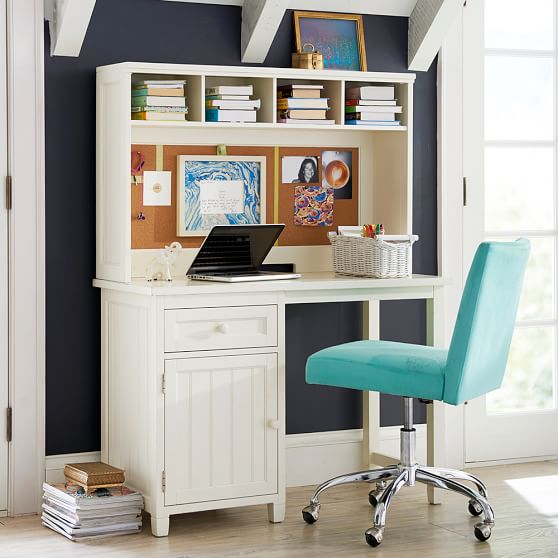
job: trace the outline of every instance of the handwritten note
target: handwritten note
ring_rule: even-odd
[[[200,206],[200,213],[203,215],[218,214],[239,214],[244,212],[244,182],[241,180],[205,180],[199,182],[200,186],[200,194],[199,198]]]

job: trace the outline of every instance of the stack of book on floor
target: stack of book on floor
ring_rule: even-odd
[[[351,87],[346,90],[345,113],[345,123],[349,125],[388,126],[399,126],[400,124],[395,115],[401,113],[402,107],[396,105],[394,86],[383,86],[375,85],[373,86]]]
[[[68,483],[54,484],[43,483],[42,524],[72,540],[84,540],[140,532],[142,524],[141,511],[143,507],[143,499],[141,494],[131,490],[125,486],[118,488],[99,488],[86,497],[83,487]]]
[[[131,116],[133,120],[178,121],[184,121],[188,112],[184,88],[186,82],[183,80],[145,80],[133,84],[131,95]]]
[[[335,124],[334,120],[327,119],[327,110],[329,109],[328,98],[321,97],[321,92],[324,85],[312,84],[286,84],[278,87],[277,100],[278,123],[287,124]]]
[[[260,107],[260,99],[251,99],[253,92],[253,85],[247,85],[237,86],[229,85],[220,85],[212,87],[206,88],[206,122],[256,122],[256,112]]]

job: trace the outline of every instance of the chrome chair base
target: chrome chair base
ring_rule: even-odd
[[[475,517],[484,514],[484,521],[475,524],[474,529],[475,536],[481,541],[485,541],[491,536],[491,530],[495,523],[493,511],[488,501],[486,488],[480,479],[462,471],[416,466],[406,466],[400,465],[358,472],[333,478],[320,485],[313,494],[309,505],[302,510],[303,519],[309,524],[315,523],[318,519],[321,505],[319,499],[320,494],[331,487],[356,482],[376,483],[376,488],[369,493],[369,501],[375,507],[374,526],[365,532],[366,541],[372,546],[377,546],[383,541],[386,522],[386,515],[393,498],[403,486],[412,486],[417,482],[429,485],[441,489],[457,492],[469,498],[468,512]],[[471,482],[477,490],[471,488],[454,480],[455,478]],[[386,480],[391,481],[386,486]]]
[[[355,482],[375,483],[375,489],[369,492],[369,501],[375,509],[373,526],[364,533],[368,544],[376,548],[383,541],[386,522],[386,515],[393,498],[403,486],[414,486],[416,482],[459,493],[469,498],[468,509],[470,514],[474,516],[484,515],[484,520],[474,525],[474,534],[479,541],[487,541],[495,522],[494,513],[487,499],[487,488],[480,479],[463,471],[441,468],[421,466],[414,461],[415,447],[415,433],[412,423],[412,411],[408,410],[413,401],[405,397],[405,424],[401,431],[401,464],[338,476],[323,483],[315,490],[309,505],[302,510],[303,519],[309,524],[315,523],[319,517],[320,507],[319,494],[332,487]],[[457,481],[465,481],[473,484],[474,488],[465,485]]]

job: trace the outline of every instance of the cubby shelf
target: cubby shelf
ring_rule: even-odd
[[[133,220],[130,190],[130,152],[133,145],[228,146],[321,147],[334,150],[348,148],[359,150],[358,177],[358,222],[381,222],[394,234],[412,234],[413,87],[416,75],[409,73],[358,72],[329,70],[307,70],[284,68],[241,67],[126,62],[97,68],[97,278],[125,282],[145,274],[145,267],[155,256],[152,249],[132,250],[131,224]],[[185,93],[189,110],[188,121],[137,121],[130,118],[132,83],[148,79],[186,80]],[[399,126],[354,126],[345,124],[345,91],[349,86],[395,85],[395,96],[402,109]],[[289,83],[323,85],[323,96],[330,99],[327,117],[336,124],[282,124],[277,122],[277,87]],[[205,88],[219,85],[248,85],[253,85],[254,97],[262,100],[256,123],[205,122]],[[291,245],[274,247],[269,260],[294,262],[301,271],[321,271],[329,265],[330,252],[327,246],[306,246]],[[190,257],[194,249],[185,249],[185,257]]]

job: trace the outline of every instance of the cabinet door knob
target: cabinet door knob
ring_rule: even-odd
[[[229,332],[229,325],[225,323],[219,323],[218,325],[217,323],[216,330],[219,332],[225,334]]]
[[[280,425],[279,420],[273,419],[272,418],[269,422],[269,426],[271,429],[278,430]]]

